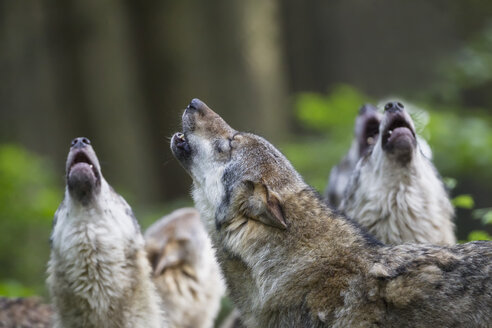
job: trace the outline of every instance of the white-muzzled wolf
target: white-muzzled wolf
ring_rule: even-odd
[[[144,240],[137,222],[130,207],[124,199],[113,190],[103,177],[98,159],[88,139],[84,137],[73,139],[66,165],[66,182],[65,197],[55,214],[51,239],[51,255],[48,265],[48,285],[52,298],[55,315],[54,327],[133,328],[158,328],[167,327],[164,321],[160,300],[150,276],[151,270],[144,247]]]
[[[452,245],[456,242],[453,223],[454,211],[447,192],[435,167],[422,149],[422,141],[417,136],[413,121],[401,102],[390,102],[385,105],[385,111],[379,127],[380,132],[375,139],[375,144],[362,155],[352,173],[339,208],[343,213],[357,221],[378,239],[386,243],[399,244],[406,242]]]

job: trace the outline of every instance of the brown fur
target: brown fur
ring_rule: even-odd
[[[364,233],[356,223],[333,212],[305,182],[281,153],[265,140],[252,134],[239,133],[231,128],[215,113],[199,100],[193,100],[183,116],[184,135],[176,134],[171,142],[173,153],[193,178],[194,187],[193,196],[211,235],[233,300],[242,313],[245,325],[251,327],[488,327],[492,321],[492,244],[488,242],[476,242],[450,247],[408,244],[397,246],[385,246]]]
[[[52,327],[53,310],[50,305],[45,304],[39,299],[34,297],[26,298],[21,298],[11,299],[0,297],[0,327],[7,328],[45,328]]]

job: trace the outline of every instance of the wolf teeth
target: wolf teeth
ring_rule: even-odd
[[[390,131],[389,129],[388,134],[391,135],[393,131],[391,129]]]
[[[90,164],[90,168],[93,168],[93,166],[94,165]]]
[[[372,137],[368,137],[367,139],[367,143],[370,145],[374,144],[374,138]]]

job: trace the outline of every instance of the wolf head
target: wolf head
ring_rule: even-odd
[[[379,134],[379,126],[382,118],[380,112],[378,112],[377,108],[369,104],[364,104],[359,110],[359,112],[355,122],[355,127],[354,132],[356,153],[359,158],[366,154],[369,150],[375,143]]]
[[[173,212],[157,221],[146,230],[145,236],[147,254],[152,266],[154,278],[164,275],[166,269],[182,267],[184,272],[188,268],[192,277],[197,275],[196,270],[207,270],[210,262],[213,262],[213,254],[207,253],[209,241],[205,230],[200,221],[199,213],[195,209],[189,208],[183,208]]]
[[[369,104],[365,104],[360,109],[355,121],[354,138],[350,148],[348,152],[338,165],[331,170],[329,180],[328,186],[325,192],[325,198],[328,203],[336,208],[340,205],[346,187],[349,181],[351,175],[359,159],[372,149],[377,140],[379,133],[379,127],[382,116],[380,112],[378,112],[377,108]]]
[[[64,218],[85,213],[91,213],[93,214],[83,216],[99,218],[98,211],[103,209],[105,213],[110,213],[115,216],[121,218],[122,222],[133,222],[130,228],[139,230],[138,224],[128,203],[118,194],[113,189],[104,178],[99,161],[89,139],[85,137],[79,137],[72,140],[66,163],[66,181],[65,196],[55,215],[54,227],[58,220],[64,221]],[[90,212],[94,209],[99,209],[95,212]]]
[[[452,224],[453,210],[448,195],[431,160],[432,154],[427,144],[417,136],[413,121],[401,102],[389,102],[384,107],[384,113],[379,126],[379,134],[374,145],[358,162],[346,187],[340,209],[347,215],[355,219],[381,240],[387,243],[397,244],[407,242],[450,244],[454,243],[453,222]]]
[[[193,178],[194,189],[193,194],[196,205],[202,214],[214,219],[217,228],[230,222],[238,212],[245,219],[280,229],[285,229],[287,225],[282,211],[282,200],[279,195],[281,191],[290,188],[296,188],[301,178],[293,168],[289,162],[279,151],[263,138],[252,134],[239,132],[230,127],[225,121],[205,104],[197,99],[193,99],[183,114],[183,132],[174,134],[171,143],[171,148],[174,155]]]
[[[92,147],[89,139],[84,137],[79,137],[72,140],[71,145],[66,164],[66,183],[68,192],[73,199],[87,205],[101,190],[102,175],[100,165],[97,157]]]

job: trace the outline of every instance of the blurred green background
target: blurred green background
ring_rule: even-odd
[[[77,136],[90,137],[100,159],[105,177],[132,205],[143,228],[173,209],[192,204],[189,194],[191,180],[172,157],[168,144],[170,135],[180,129],[181,112],[192,98],[199,97],[225,118],[234,128],[260,134],[272,141],[283,151],[310,184],[320,191],[324,190],[331,167],[338,162],[350,145],[355,115],[363,103],[383,104],[385,100],[398,98],[411,107],[421,135],[427,139],[433,150],[435,163],[451,191],[456,209],[459,240],[490,239],[492,218],[492,115],[492,2],[471,0],[449,1],[336,0],[332,1],[259,0],[103,1],[0,1],[0,296],[47,295],[44,283],[52,217],[63,196],[65,161],[71,139]]]

